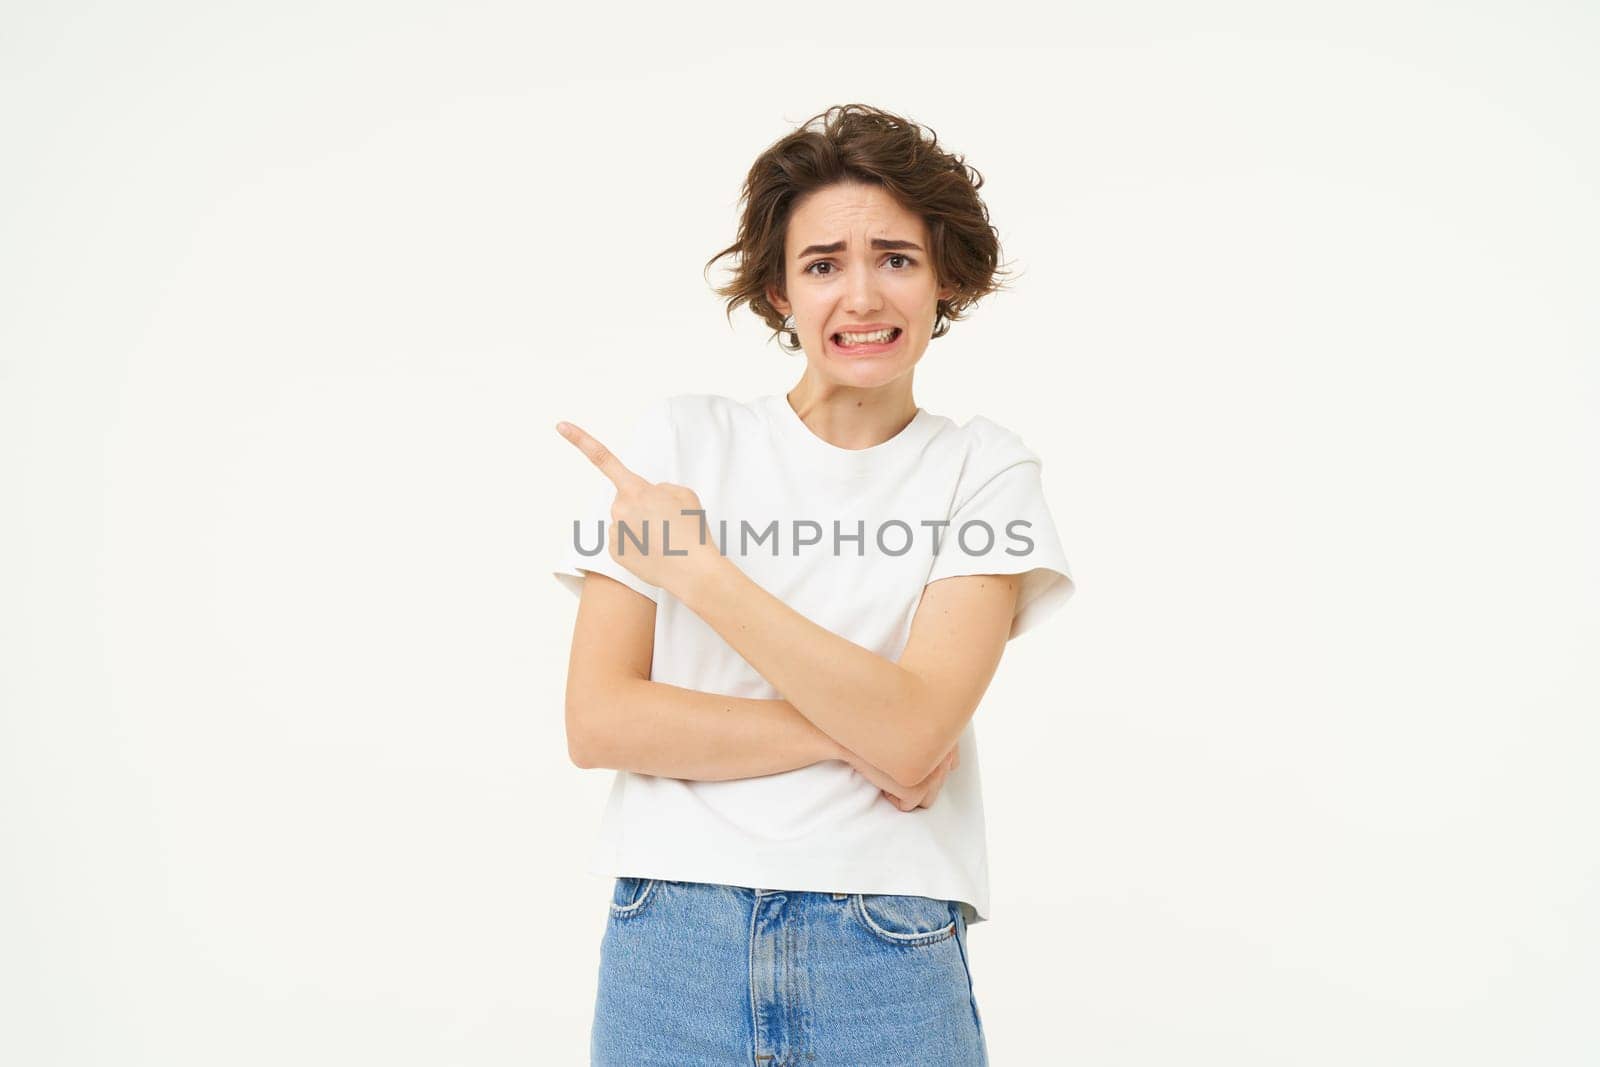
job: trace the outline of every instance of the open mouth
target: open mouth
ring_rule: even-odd
[[[870,340],[846,343],[842,333],[833,333],[829,339],[837,346],[845,351],[872,351],[889,347],[899,340],[903,332],[900,327],[895,327],[886,332],[876,332],[870,336]]]

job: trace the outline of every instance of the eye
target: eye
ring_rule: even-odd
[[[811,273],[817,276],[822,276],[826,273],[833,273],[832,269],[826,272],[819,272],[814,269],[824,265],[832,267],[832,260],[818,260],[805,267],[802,273]],[[916,263],[914,259],[902,253],[890,253],[885,260],[902,260],[905,265],[900,270],[908,269]]]

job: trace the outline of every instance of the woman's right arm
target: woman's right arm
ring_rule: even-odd
[[[960,764],[957,745],[924,781],[912,786],[901,786],[893,777],[830,737],[785,700],[737,698],[650,681],[656,605],[610,577],[591,573],[585,578],[569,663],[566,699],[566,726],[571,760],[581,768],[609,768],[690,780],[713,781],[753,777],[796,769],[829,759],[846,761],[904,811],[933,805],[947,773]]]
[[[584,582],[569,661],[566,695],[566,726],[570,758],[578,767],[618,769],[675,778],[710,781],[761,776],[795,769],[828,759],[845,759],[846,751],[785,701],[731,697],[650,681],[656,606],[647,598],[610,578],[590,571]]]

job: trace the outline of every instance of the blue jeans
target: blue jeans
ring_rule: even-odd
[[[619,876],[615,881],[602,945],[596,1010],[591,1033],[591,1067],[729,1067],[859,1067],[866,1064],[913,1067],[987,1067],[986,1045],[968,965],[965,920],[958,902],[915,896],[757,889],[706,883]]]

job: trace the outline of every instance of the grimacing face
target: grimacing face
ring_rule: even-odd
[[[794,316],[794,325],[812,373],[841,386],[864,388],[880,386],[910,372],[924,353],[934,327],[938,301],[954,295],[953,287],[940,287],[931,260],[926,224],[919,215],[905,209],[880,185],[846,181],[817,190],[798,201],[788,222],[784,253],[787,300],[771,289],[767,299],[780,313]],[[843,347],[837,334],[855,327],[895,327],[899,331],[889,342]]]

